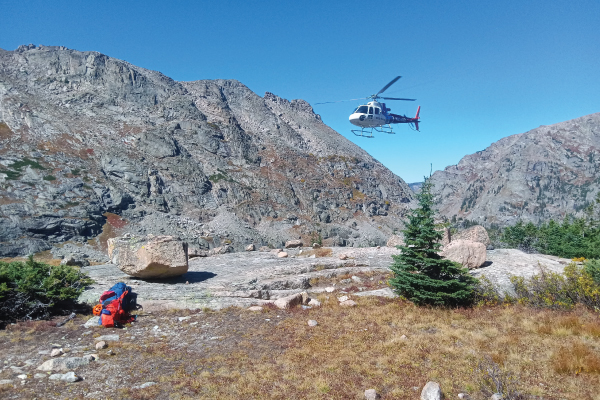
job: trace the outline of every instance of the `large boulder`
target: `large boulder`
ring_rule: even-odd
[[[285,244],[285,248],[290,248],[303,247],[303,243],[302,240],[298,239],[299,240],[291,240],[286,242]]]
[[[108,240],[108,252],[112,262],[118,266],[120,270],[129,275],[139,278],[149,279],[156,278],[167,278],[185,274],[188,270],[188,244],[178,239],[171,236],[157,236],[149,235],[146,237],[119,237]]]
[[[486,229],[482,226],[476,225],[469,228],[454,235],[453,240],[464,240],[476,242],[481,243],[487,246],[491,244],[489,236]]]
[[[486,262],[486,246],[482,243],[459,239],[451,241],[450,243],[446,245],[441,253],[442,256],[453,261],[457,262],[470,269],[474,268],[478,268]]]

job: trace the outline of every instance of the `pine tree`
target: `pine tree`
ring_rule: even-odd
[[[395,292],[419,305],[458,306],[471,304],[473,297],[473,287],[477,280],[468,274],[468,270],[457,263],[441,257],[438,253],[441,247],[442,232],[436,228],[434,220],[433,197],[431,193],[431,183],[427,177],[417,197],[419,203],[418,208],[412,210],[408,217],[409,221],[404,232],[405,246],[396,246],[403,252],[399,255],[393,255],[394,262],[390,268],[395,275],[389,282]]]

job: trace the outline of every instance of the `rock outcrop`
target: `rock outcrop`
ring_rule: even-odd
[[[505,137],[482,151],[466,156],[457,164],[435,172],[431,179],[434,185],[433,193],[437,195],[438,207],[441,214],[451,220],[460,218],[488,226],[495,224],[502,226],[514,224],[518,220],[531,221],[535,223],[553,218],[560,219],[567,214],[582,215],[584,209],[593,202],[600,188],[600,112],[549,126],[542,126],[525,133]]]
[[[402,218],[413,201],[413,193],[404,182],[367,153],[325,125],[304,100],[288,101],[268,92],[262,98],[235,80],[177,82],[159,72],[147,70],[96,52],[80,52],[59,46],[29,46],[12,51],[0,50],[0,257],[34,253],[62,242],[94,240],[98,247],[106,246],[106,238],[128,232],[138,235],[152,234],[177,236],[202,251],[229,245],[241,252],[248,243],[281,247],[288,240],[302,238],[306,244],[319,235],[326,245],[383,245],[392,232],[403,227]]]
[[[476,225],[469,228],[458,233],[451,237],[451,241],[458,240],[464,240],[481,243],[487,246],[491,244],[490,239],[487,230],[482,225]],[[449,233],[448,235],[449,239],[450,237]]]
[[[441,253],[442,256],[453,261],[457,262],[470,269],[478,268],[484,264],[486,260],[486,246],[482,243],[466,240],[453,240],[444,247]]]
[[[108,240],[108,252],[112,262],[118,266],[120,270],[133,277],[148,279],[157,279],[168,278],[185,274],[188,270],[188,244],[170,236],[154,236],[150,235],[146,238],[126,237],[113,238]]]

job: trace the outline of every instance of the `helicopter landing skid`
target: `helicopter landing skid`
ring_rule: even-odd
[[[387,124],[389,125],[384,125],[380,127],[365,128],[361,128],[361,130],[355,129],[357,130],[351,130],[354,135],[359,136],[369,138],[374,138],[373,132],[385,133],[390,134],[395,134],[392,129],[391,125]]]

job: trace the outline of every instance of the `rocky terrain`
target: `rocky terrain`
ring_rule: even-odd
[[[433,174],[434,191],[438,196],[439,212],[448,219],[459,218],[475,221],[480,224],[488,226],[495,224],[502,226],[510,225],[519,220],[537,222],[561,218],[568,214],[581,216],[585,208],[592,203],[600,189],[600,112],[572,120],[548,126],[542,126],[525,133],[509,136],[498,141],[482,151],[466,156],[457,164]]]
[[[394,231],[402,228],[402,218],[413,202],[413,193],[404,181],[355,145],[322,123],[309,104],[301,100],[288,101],[268,92],[262,98],[235,80],[177,82],[158,72],[147,70],[96,52],[82,52],[65,48],[27,45],[12,51],[0,50],[0,256],[24,255],[54,248],[55,255],[61,253],[60,243],[89,243],[88,253],[105,249],[107,239],[126,232],[177,235],[198,249],[209,249],[226,244],[239,251],[249,244],[279,246],[287,239],[322,240],[329,245],[350,246],[383,245]]]

